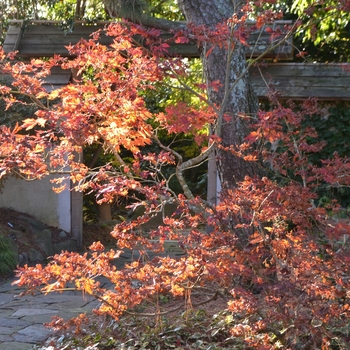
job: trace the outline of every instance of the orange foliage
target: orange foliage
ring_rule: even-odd
[[[308,342],[317,349],[335,336],[333,329],[348,326],[350,295],[349,223],[334,223],[326,210],[314,206],[316,181],[349,185],[349,160],[337,156],[316,168],[308,164],[308,155],[323,147],[322,143],[309,144],[308,139],[317,137],[313,129],[300,129],[303,114],[315,112],[315,103],[308,103],[300,113],[279,105],[269,112],[260,112],[254,128],[243,145],[233,145],[226,150],[251,161],[264,161],[277,174],[284,176],[284,182],[279,183],[266,177],[256,178],[247,177],[235,188],[223,188],[218,206],[211,206],[202,199],[175,195],[162,175],[162,167],[175,163],[178,175],[183,163],[181,156],[168,145],[162,145],[162,153],[141,154],[142,147],[158,140],[159,128],[171,133],[194,133],[219,118],[212,108],[197,110],[181,102],[162,113],[150,113],[141,93],[155,87],[167,73],[167,64],[161,55],[167,47],[159,42],[159,33],[119,23],[110,25],[105,33],[114,37],[113,45],[107,47],[98,43],[99,32],[89,40],[68,48],[74,59],[68,61],[58,57],[43,61],[9,63],[1,51],[1,69],[14,77],[13,90],[1,86],[0,90],[9,105],[18,102],[13,92],[25,94],[37,103],[37,112],[13,128],[1,126],[0,145],[0,178],[13,171],[29,178],[39,178],[51,172],[70,170],[69,178],[81,190],[95,193],[99,202],[109,201],[116,197],[138,192],[142,200],[133,206],[143,205],[146,213],[133,221],[125,221],[115,226],[112,233],[119,248],[131,248],[143,252],[147,249],[163,252],[166,239],[177,240],[185,255],[178,258],[156,256],[148,261],[141,259],[118,271],[112,261],[120,256],[120,251],[104,249],[103,245],[96,241],[85,254],[62,252],[44,266],[18,268],[16,285],[27,286],[29,293],[39,289],[45,293],[64,290],[68,284],[97,298],[102,303],[97,312],[117,319],[134,307],[146,301],[152,301],[162,293],[184,301],[184,308],[191,291],[207,292],[212,296],[219,294],[228,300],[227,310],[232,314],[234,321],[230,331],[235,337],[241,337],[250,348],[273,348],[279,342],[286,348],[296,348],[296,342]],[[108,164],[98,169],[90,169],[77,161],[75,156],[84,146],[96,142],[101,143],[105,151],[115,154],[118,165]],[[44,90],[41,79],[56,64],[65,69],[77,69],[81,79],[50,94]],[[177,211],[146,237],[139,228],[156,213],[163,211],[165,203],[177,203]],[[224,46],[222,38],[229,34],[228,26],[224,24],[209,35],[203,28],[190,28],[203,41],[212,38],[215,44]],[[143,34],[150,49],[138,47],[130,34]],[[114,290],[105,290],[96,279],[102,275],[114,284]],[[283,150],[262,148],[257,152],[256,144],[283,143]],[[127,165],[120,157],[120,149],[128,150],[133,161]],[[186,33],[182,32],[175,39],[179,42],[186,42]],[[57,319],[51,325],[65,328],[63,320]],[[84,320],[83,316],[72,321],[79,327]],[[244,20],[232,17],[229,22],[243,24]],[[209,142],[220,143],[220,137],[213,135]],[[198,162],[204,161],[209,156],[204,152]],[[297,179],[287,179],[291,171]],[[62,179],[54,181],[60,186]]]

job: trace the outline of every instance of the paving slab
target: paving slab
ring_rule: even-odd
[[[0,286],[0,293],[5,292],[11,292],[15,294],[19,294],[22,289],[16,285],[14,285],[12,284],[14,280],[8,280],[10,281],[3,282]]]
[[[34,299],[34,297],[23,297],[15,296],[14,298],[4,305],[2,306],[5,308],[12,308],[12,307],[16,308],[23,307],[23,305],[29,305],[33,303]],[[0,307],[2,307],[1,305]]]
[[[31,324],[30,322],[14,318],[13,319],[11,318],[0,317],[0,326],[8,327],[13,328],[17,328],[19,329],[27,327]]]
[[[31,316],[26,316],[21,318],[21,319],[29,322],[35,324],[43,324],[50,323],[52,320],[53,316],[57,316],[67,320],[77,316],[82,313],[85,313],[82,311],[74,312],[69,312],[67,310],[48,314],[44,314]]]
[[[8,335],[13,333],[14,331],[14,329],[13,328],[0,326],[0,335]]]
[[[6,342],[0,343],[0,350],[29,350],[33,348],[33,344],[27,344],[22,342],[8,341]]]
[[[0,305],[1,313],[1,317],[10,317],[15,311],[15,309],[11,308],[1,308],[1,307]]]
[[[19,297],[19,294],[25,289],[13,289],[10,282],[7,282],[0,287],[0,350],[22,350],[33,349],[33,345],[39,345],[53,335],[53,331],[43,325],[50,322],[53,316],[58,316],[67,320],[77,316],[82,313],[88,313],[99,304],[94,298],[88,295],[84,295],[80,292],[58,293],[30,295]]]
[[[18,342],[22,342],[34,344],[37,344],[46,340],[49,336],[53,334],[53,332],[46,328],[42,325],[31,325],[19,331],[14,335],[13,334],[13,339]]]
[[[12,339],[11,335],[5,334],[4,335],[0,334],[0,346],[1,348],[1,343],[4,342],[9,342],[13,341],[13,337]],[[11,348],[7,349],[8,350]]]
[[[102,303],[98,302],[91,302],[81,307],[77,307],[77,306],[70,302],[66,302],[68,303],[56,304],[49,305],[52,310],[56,310],[56,314],[59,312],[65,311],[74,312],[78,312],[82,313],[90,311],[95,308],[99,306]]]
[[[30,309],[24,308],[25,309],[20,309],[15,312],[11,317],[20,318],[24,316],[32,316],[46,314],[53,314],[57,313],[57,310],[46,309],[42,309],[28,308]]]
[[[0,306],[9,302],[12,302],[14,300],[14,296],[10,294],[8,294],[0,293]]]
[[[35,299],[36,302],[45,303],[49,305],[51,304],[55,304],[57,306],[61,302],[68,306],[67,302],[68,303],[71,303],[75,308],[79,307],[83,307],[92,301],[96,299],[88,295],[82,295],[84,294],[80,292],[75,295],[61,294],[55,294],[41,295],[36,298]]]
[[[69,291],[68,293],[56,293],[29,295],[19,296],[25,290],[12,285],[10,280],[0,285],[0,350],[22,350],[33,349],[33,345],[39,345],[49,338],[54,332],[43,325],[50,322],[53,316],[59,316],[66,320],[77,316],[82,313],[89,313],[94,308],[98,307],[100,302],[90,295],[85,295],[80,292]],[[108,286],[108,280],[102,279],[104,285]]]

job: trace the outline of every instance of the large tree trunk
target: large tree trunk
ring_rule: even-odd
[[[238,78],[246,67],[245,47],[237,40],[231,52],[224,48],[221,49],[217,47],[206,57],[206,53],[210,47],[203,48],[202,55],[205,76],[208,83],[220,81],[222,85],[218,92],[210,88],[209,95],[210,101],[222,106],[222,113],[230,116],[230,120],[223,118],[219,129],[216,133],[223,139],[223,146],[240,145],[247,134],[247,128],[250,118],[254,116],[257,110],[258,102],[251,88],[248,74],[246,74],[237,82]],[[239,0],[179,0],[179,5],[185,16],[187,21],[196,25],[204,25],[213,29],[217,24],[230,17],[239,10]],[[245,161],[225,151],[219,151],[214,166],[213,161],[209,167],[209,188],[208,199],[212,202],[212,198],[219,189],[214,174],[219,172],[221,185],[230,187],[235,185],[237,181],[243,180],[246,175],[253,175],[257,172],[256,165]]]

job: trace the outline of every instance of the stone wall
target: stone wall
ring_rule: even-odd
[[[71,232],[71,194],[68,189],[57,195],[52,189],[53,185],[50,181],[52,175],[40,180],[28,181],[19,178],[9,177],[4,180],[1,180],[0,197],[0,208],[10,208],[20,212],[26,213],[34,217],[44,223],[51,226],[57,227],[67,232]]]

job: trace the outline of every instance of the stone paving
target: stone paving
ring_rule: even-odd
[[[51,321],[51,317],[56,315],[65,319],[69,319],[82,313],[89,312],[98,305],[98,301],[90,296],[84,295],[80,292],[71,291],[62,293],[51,293],[46,295],[40,294],[33,296],[31,295],[19,296],[24,289],[11,284],[16,278],[0,283],[0,350],[25,350],[32,349],[34,345],[38,345],[50,337],[52,333],[49,329],[44,327],[44,323]],[[118,269],[127,262],[137,258],[137,253],[130,251],[125,252],[117,259],[115,263]],[[181,256],[183,253],[179,248],[177,243],[171,242],[164,255],[177,256]],[[108,281],[99,281],[104,283],[103,287],[112,288],[112,286],[108,286]]]
[[[53,332],[49,329],[44,327],[44,323],[51,321],[51,317],[55,315],[59,316],[65,319],[69,319],[82,313],[89,312],[98,305],[98,301],[90,296],[84,295],[80,292],[69,291],[70,292],[32,295],[18,296],[24,290],[12,284],[13,280],[9,280],[0,286],[0,350],[23,350],[32,349],[35,344],[39,344],[48,339]]]
[[[65,319],[69,319],[85,312],[89,312],[98,305],[98,301],[92,297],[81,293],[72,291],[61,293],[55,293],[32,295],[19,296],[24,289],[12,284],[15,278],[0,284],[0,350],[23,350],[32,349],[34,345],[38,345],[50,337],[53,332],[42,324],[51,321],[51,317],[56,315]],[[124,265],[126,261],[130,261],[130,253],[118,259],[117,265]],[[107,280],[101,285],[106,288],[113,287],[107,285]]]
[[[43,323],[50,321],[52,316],[57,315],[67,319],[75,316],[83,312],[88,312],[96,305],[96,301],[89,297],[76,294],[72,292],[61,294],[51,293],[47,295],[40,294],[35,296],[30,296],[18,297],[22,290],[11,285],[12,281],[9,281],[1,285],[0,290],[0,350],[21,350],[32,349],[34,344],[39,344],[50,336],[51,331],[43,326]]]

